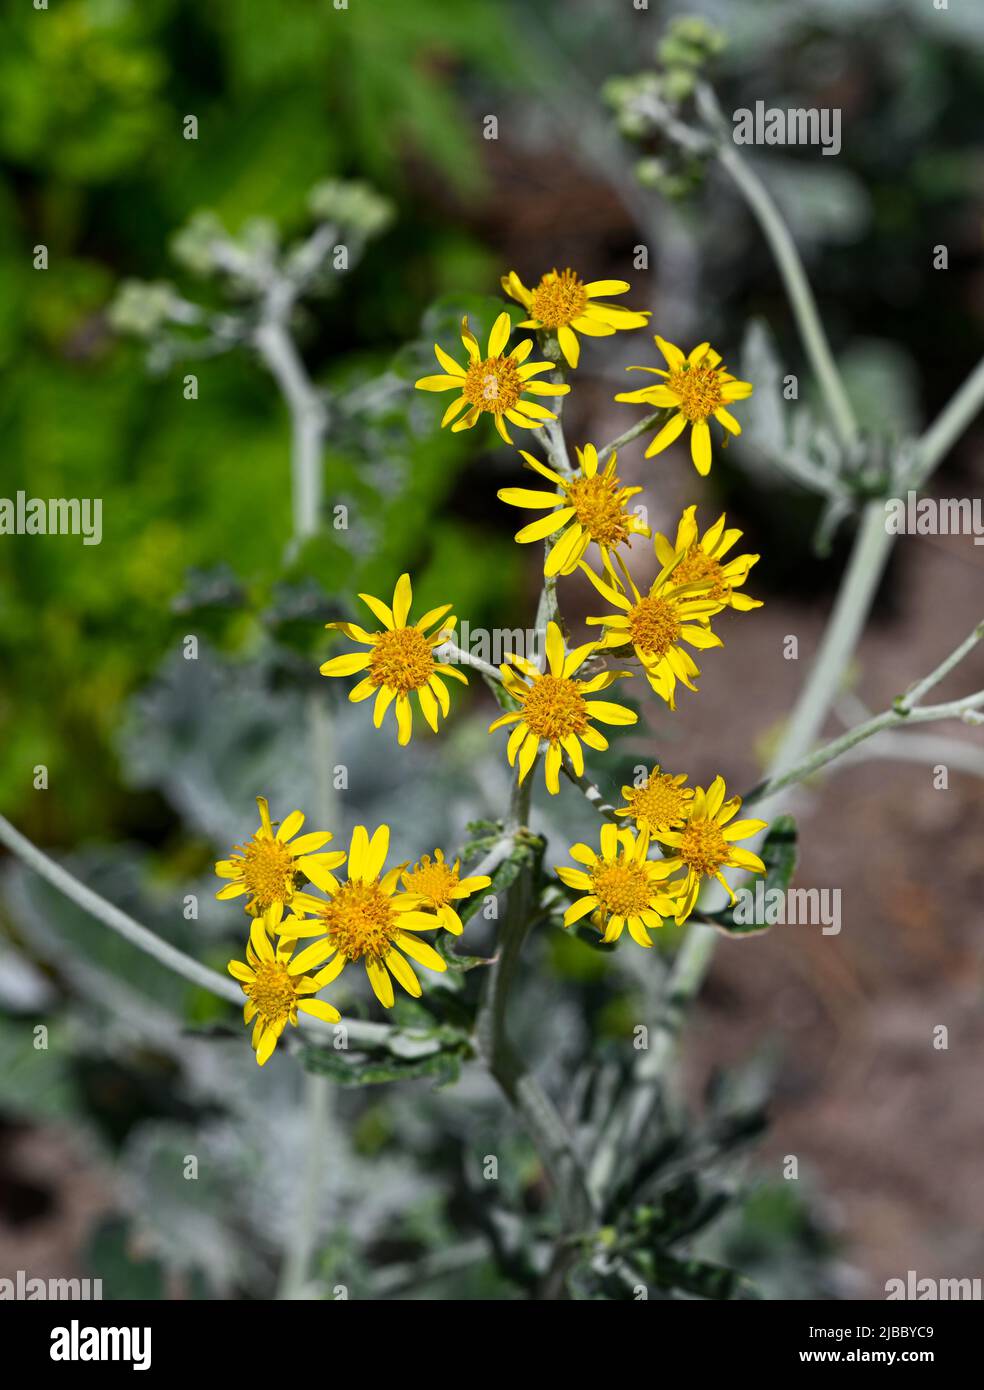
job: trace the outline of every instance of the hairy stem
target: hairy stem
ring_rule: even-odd
[[[605,462],[611,454],[637,438],[641,435],[661,424],[671,412],[665,409],[660,409],[642,418],[633,426],[598,450],[598,456],[599,466]]]
[[[733,144],[722,139],[717,150],[719,160],[736,184],[755,216],[769,244],[781,275],[806,353],[824,395],[833,424],[843,445],[850,446],[856,442],[858,432],[856,419],[832,353],[814,296],[793,238],[765,185]]]
[[[243,1003],[242,991],[233,979],[220,974],[163,940],[152,931],[94,891],[23,836],[5,817],[0,816],[0,843],[32,870],[93,917],[177,975],[221,998],[239,1006]],[[350,1039],[360,1044],[377,1046],[386,1043],[394,1031],[390,1026],[346,1019],[344,1025]],[[335,1026],[301,1014],[299,1025],[314,1036],[334,1042]]]

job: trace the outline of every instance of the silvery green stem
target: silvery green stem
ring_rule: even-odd
[[[0,815],[0,842],[30,868],[88,913],[109,927],[119,935],[176,974],[213,994],[240,1005],[243,1000],[242,991],[231,978],[224,977],[165,941],[76,878],[27,839],[4,817]]]
[[[0,842],[27,866],[90,915],[175,974],[221,998],[238,1006],[243,1004],[242,991],[233,979],[220,974],[170,944],[89,887],[27,839],[4,817],[0,815]],[[344,1020],[349,1039],[357,1043],[377,1046],[386,1043],[393,1031],[389,1025],[368,1023],[357,1020]],[[301,1014],[300,1026],[318,1038],[332,1043],[335,1038],[335,1026]]]
[[[769,243],[781,275],[807,355],[823,392],[832,420],[842,444],[852,445],[857,437],[857,425],[853,410],[834,360],[813,293],[791,234],[765,185],[734,145],[722,142],[718,149],[718,158],[739,188],[757,219]]]
[[[954,719],[963,719],[966,714],[984,707],[984,690],[959,699],[933,706],[916,706],[908,709],[892,708],[872,717],[818,748],[784,774],[767,780],[748,794],[742,802],[746,805],[753,804],[765,798],[772,798],[779,792],[807,778],[857,745],[883,731],[916,724]]]
[[[294,549],[318,530],[322,509],[322,448],[327,419],[324,401],[310,379],[287,327],[294,300],[294,291],[288,280],[277,280],[265,299],[261,320],[253,336],[256,349],[278,385],[289,410],[291,427],[292,527]]]
[[[916,455],[916,476],[912,485],[921,486],[980,411],[984,402],[984,357],[961,385],[932,425],[925,432],[917,446]]]
[[[317,533],[321,520],[323,447],[327,418],[323,400],[311,382],[287,326],[298,290],[287,276],[275,277],[264,300],[262,317],[253,341],[281,391],[290,415],[293,535],[291,549],[295,553],[307,538]],[[305,1152],[293,1232],[287,1242],[276,1297],[287,1300],[303,1297],[319,1232],[317,1199],[322,1175],[321,1157],[331,1100],[327,1076],[306,1071],[303,1082],[306,1125]],[[307,698],[308,725],[319,825],[325,829],[334,822],[335,796],[332,782],[331,725],[325,706],[326,692],[318,689]]]
[[[858,432],[855,415],[833,356],[814,296],[793,238],[787,225],[765,185],[734,144],[712,88],[700,83],[697,92],[698,108],[713,133],[717,157],[735,183],[759,223],[778,267],[807,355],[824,395],[834,426],[842,444],[848,448],[856,443]]]
[[[804,758],[817,739],[865,625],[895,538],[887,529],[883,502],[878,498],[865,505],[845,574],[815,659],[766,780],[779,779]],[[692,922],[674,960],[649,1051],[639,1053],[634,1085],[623,1112],[617,1138],[610,1137],[600,1146],[590,1169],[591,1192],[604,1192],[620,1152],[632,1151],[650,1115],[654,1093],[671,1059],[687,1010],[699,992],[719,941],[719,932],[703,923]],[[795,245],[769,195],[757,179],[743,177],[749,172],[733,150],[734,159],[726,159],[727,146],[720,153],[752,201],[775,255],[805,341],[846,444],[854,441],[855,427]],[[947,450],[984,403],[984,362],[978,365],[916,445],[920,483],[925,482]],[[724,907],[729,899],[715,882],[701,898],[701,907],[712,913]],[[780,807],[779,795],[772,795],[759,808],[760,817],[770,820]],[[972,719],[976,710],[968,706],[964,717]]]
[[[630,428],[598,450],[598,457],[599,465],[603,464],[611,454],[663,422],[670,412],[664,409],[660,409],[642,418]]]
[[[293,1235],[286,1244],[279,1276],[276,1296],[280,1300],[296,1300],[305,1297],[311,1264],[319,1233],[318,1210],[318,1195],[323,1174],[323,1140],[327,1130],[331,1098],[327,1078],[313,1072],[306,1072],[303,1079],[304,1106],[306,1133]]]
[[[435,660],[448,661],[469,666],[481,673],[486,681],[501,684],[502,680],[501,674],[498,668],[478,657],[458,647],[454,641],[449,639],[434,651]]]
[[[527,934],[532,910],[530,873],[523,870],[507,891],[506,913],[499,929],[497,956],[488,972],[476,1026],[478,1048],[500,1089],[517,1110],[554,1185],[568,1227],[580,1227],[590,1214],[590,1202],[570,1134],[555,1106],[525,1066],[508,1037],[507,1022],[508,997]],[[515,783],[508,824],[522,827],[528,822],[532,779],[536,771],[535,763],[523,784]]]
[[[507,890],[506,913],[499,930],[497,956],[487,975],[476,1024],[476,1035],[480,1052],[504,1095],[515,1106],[554,1184],[567,1229],[580,1227],[588,1217],[591,1206],[581,1165],[569,1133],[554,1104],[526,1068],[507,1036],[507,1006],[509,993],[529,927],[532,910],[530,873],[524,868]],[[521,784],[518,769],[504,826],[511,837],[529,823],[532,786],[539,764],[538,758]],[[571,475],[560,419],[559,401],[556,420],[543,434],[548,459],[563,476]],[[556,581],[545,576],[538,604],[536,622],[540,652],[545,652],[544,639],[547,622],[557,619]]]
[[[895,709],[901,712],[907,712],[920,703],[925,695],[938,684],[977,646],[984,636],[984,620],[982,620],[954,650],[932,671],[908,690],[905,695],[895,702]]]

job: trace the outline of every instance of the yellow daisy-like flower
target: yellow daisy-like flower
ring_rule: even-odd
[[[351,622],[333,622],[326,625],[369,647],[369,651],[351,653],[328,660],[319,667],[322,676],[341,677],[367,672],[348,695],[351,702],[359,702],[375,696],[373,722],[378,729],[390,704],[394,702],[400,746],[408,744],[412,733],[412,710],[409,697],[414,692],[427,724],[437,733],[440,713],[447,717],[451,702],[443,679],[447,677],[468,684],[466,675],[454,666],[438,663],[433,652],[450,637],[457,619],[450,615],[451,603],[429,610],[414,626],[407,623],[413,595],[409,574],[402,574],[395,587],[392,608],[369,594],[358,595],[385,628],[381,632],[369,632]]]
[[[558,865],[555,871],[565,885],[583,894],[566,911],[563,924],[568,927],[590,913],[606,943],[618,940],[626,924],[632,938],[644,948],[653,946],[648,931],[662,926],[665,918],[674,916],[677,910],[676,885],[665,882],[671,872],[665,859],[649,860],[650,833],[648,827],[642,827],[636,836],[631,830],[606,823],[600,831],[600,855],[584,843],[575,844],[570,850],[571,857],[586,867],[580,870]]]
[[[233,960],[228,963],[228,971],[240,983],[247,1000],[244,1009],[244,1023],[254,1023],[251,1041],[259,1065],[263,1066],[272,1054],[287,1023],[297,1026],[299,1011],[332,1023],[340,1020],[339,1011],[326,1002],[312,998],[331,978],[331,972],[316,971],[330,952],[321,941],[294,954],[295,941],[282,939],[275,949],[268,934],[279,930],[282,909],[272,908],[264,916],[253,921],[246,950],[247,962]]]
[[[598,576],[583,561],[581,566],[597,590],[617,611],[601,617],[587,617],[587,623],[604,626],[605,634],[598,646],[605,648],[633,647],[653,690],[674,710],[677,681],[695,691],[694,677],[699,675],[699,668],[681,644],[685,642],[699,650],[724,645],[709,627],[710,617],[720,611],[723,605],[710,597],[706,582],[676,585],[673,567],[668,565],[657,576],[646,595],[642,595],[626,570],[627,593],[617,590]]]
[[[767,822],[755,819],[733,820],[741,805],[741,798],[737,796],[725,801],[725,781],[718,775],[707,789],[696,788],[688,817],[682,829],[658,832],[655,837],[670,849],[670,855],[663,861],[671,873],[685,869],[684,887],[678,905],[676,921],[681,924],[693,911],[703,878],[715,877],[726,889],[733,904],[736,899],[721,870],[725,868],[737,868],[755,872],[765,872],[765,865],[758,855],[736,846],[734,842],[754,835],[767,827]]]
[[[633,818],[641,829],[645,823],[652,834],[680,827],[687,818],[694,793],[693,789],[685,786],[687,775],[662,772],[658,764],[652,768],[644,783],[638,786],[627,785],[620,788],[626,804],[616,809],[616,814]]]
[[[512,652],[500,669],[507,692],[520,704],[520,710],[502,715],[490,725],[489,732],[515,724],[506,748],[510,766],[518,763],[520,784],[532,767],[542,744],[546,744],[545,779],[548,792],[558,794],[563,753],[567,752],[577,776],[584,770],[582,743],[601,752],[609,747],[607,739],[591,725],[594,719],[610,725],[630,725],[638,722],[636,713],[618,704],[584,698],[606,688],[628,672],[608,671],[582,682],[573,678],[588,657],[600,648],[598,643],[589,643],[567,653],[559,626],[553,622],[547,625],[546,640],[547,672],[542,672],[529,661]]]
[[[605,280],[586,283],[570,268],[560,272],[555,269],[543,275],[534,290],[528,289],[513,270],[500,281],[504,292],[523,306],[530,316],[520,326],[556,332],[561,351],[572,369],[578,366],[580,347],[577,333],[595,337],[610,336],[619,330],[645,327],[650,315],[649,311],[638,312],[605,302],[598,297],[622,294],[630,289],[629,283],[621,280]]]
[[[710,585],[708,596],[726,606],[744,612],[761,606],[763,602],[735,591],[745,582],[752,567],[759,559],[759,555],[747,553],[725,561],[724,556],[744,534],[736,528],[725,529],[725,513],[700,538],[695,516],[696,506],[692,505],[682,513],[674,544],[659,532],[654,537],[655,553],[662,566],[674,565],[673,581],[676,585],[693,582],[706,582]]]
[[[326,890],[336,883],[330,871],[345,861],[344,852],[318,853],[333,837],[332,832],[312,832],[296,838],[306,819],[300,810],[291,811],[274,833],[266,797],[257,796],[261,826],[244,846],[235,846],[231,858],[216,862],[215,869],[217,876],[230,881],[215,896],[224,900],[249,895],[245,907],[250,914],[261,917],[269,908],[282,908],[293,901],[299,875],[304,875],[319,888]]]
[[[676,346],[657,335],[653,339],[667,362],[669,371],[640,366],[626,369],[649,372],[665,379],[662,384],[616,395],[615,401],[647,404],[657,408],[675,408],[675,413],[655,436],[646,450],[646,458],[662,451],[680,435],[687,425],[691,425],[691,456],[698,473],[708,475],[711,465],[711,444],[708,420],[712,415],[730,434],[741,434],[741,426],[727,408],[732,403],[746,398],[753,393],[753,384],[735,379],[722,365],[721,356],[704,341],[687,356]]]
[[[532,379],[554,367],[550,362],[526,363],[533,346],[532,338],[524,338],[505,356],[504,351],[511,332],[511,321],[508,313],[504,312],[497,317],[489,336],[486,354],[483,358],[477,339],[469,329],[467,317],[462,320],[461,340],[468,355],[468,364],[463,368],[439,346],[435,344],[435,354],[446,375],[425,376],[414,383],[417,389],[435,392],[458,390],[461,394],[446,410],[441,422],[442,427],[453,421],[452,430],[456,432],[474,426],[483,412],[492,414],[497,431],[507,443],[513,443],[503,420],[526,429],[537,429],[547,420],[557,419],[553,412],[528,397],[562,396],[570,390],[567,384],[537,381]]]
[[[318,976],[324,983],[339,976],[348,963],[363,960],[372,989],[385,1008],[394,1005],[394,994],[391,976],[413,997],[421,996],[421,985],[406,955],[427,968],[444,973],[448,965],[432,947],[417,938],[417,933],[439,928],[439,917],[421,910],[421,895],[396,891],[406,863],[383,873],[389,847],[389,826],[380,826],[370,838],[365,826],[354,827],[348,859],[348,879],[331,892],[327,903],[304,893],[295,904],[310,917],[295,915],[286,919],[279,929],[285,937],[324,936],[325,958],[331,961]]]
[[[650,529],[626,507],[629,499],[641,492],[641,487],[623,487],[615,472],[616,454],[612,454],[600,473],[596,446],[588,444],[576,451],[579,468],[578,476],[566,478],[524,451],[520,451],[526,465],[553,483],[558,492],[512,487],[499,490],[497,497],[511,505],[534,510],[551,509],[549,514],[529,524],[516,533],[515,539],[519,544],[542,540],[560,531],[545,560],[544,573],[547,577],[573,573],[591,543],[599,545],[605,572],[615,581],[609,552],[635,534],[650,536]]]
[[[463,924],[452,904],[468,897],[491,884],[491,877],[482,875],[460,878],[460,859],[452,865],[445,860],[442,850],[436,848],[433,859],[425,854],[414,867],[402,874],[402,882],[408,893],[420,897],[422,909],[435,912],[441,923],[449,932],[459,936],[463,931]]]

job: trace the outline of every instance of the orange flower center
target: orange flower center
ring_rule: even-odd
[[[554,271],[542,277],[532,295],[531,316],[539,320],[545,327],[552,328],[567,325],[584,311],[588,298],[584,285],[579,276],[571,269],[566,269],[561,273]]]
[[[260,1014],[270,1023],[278,1023],[288,1018],[295,999],[295,991],[293,983],[285,965],[278,961],[267,962],[263,961],[255,968],[255,979],[247,988],[245,992],[256,1005]]]
[[[244,849],[245,863],[242,872],[243,881],[251,895],[253,904],[263,911],[275,901],[289,902],[292,897],[295,880],[294,861],[287,847],[281,841],[264,837],[254,837]]]
[[[540,738],[555,742],[569,735],[582,733],[588,722],[588,712],[585,702],[573,680],[544,674],[535,680],[524,698],[523,709],[525,722],[531,731]]]
[[[724,404],[721,388],[720,371],[716,368],[699,364],[693,367],[685,366],[670,375],[666,383],[680,398],[680,410],[690,422],[706,419],[717,408]]]
[[[471,405],[489,413],[502,414],[516,406],[522,393],[523,385],[515,359],[509,356],[500,356],[471,363],[468,367],[462,392]]]
[[[648,909],[653,897],[653,890],[643,865],[630,861],[621,860],[613,863],[602,862],[595,867],[591,874],[592,892],[598,899],[600,908],[607,914],[622,917],[635,916]]]
[[[707,596],[717,601],[723,600],[730,591],[730,587],[724,582],[721,564],[695,544],[676,566],[672,574],[671,581],[674,585],[707,581],[710,585]]]
[[[663,658],[679,637],[681,625],[678,609],[670,599],[648,596],[641,599],[629,613],[630,641],[640,651],[658,658]]]
[[[435,906],[445,905],[450,900],[452,892],[459,886],[459,873],[443,861],[437,860],[431,861],[430,857],[425,855],[414,869],[404,876],[404,886],[409,893],[419,894]]]
[[[717,822],[712,819],[690,820],[684,827],[678,852],[690,869],[696,874],[703,876],[713,875],[729,856],[729,847]]]
[[[426,685],[435,668],[432,648],[422,632],[417,627],[403,627],[381,633],[374,644],[369,667],[369,678],[375,687],[387,686],[402,695]]]
[[[578,521],[589,533],[593,541],[604,546],[614,546],[627,540],[629,532],[623,506],[617,495],[619,485],[618,478],[596,475],[590,478],[584,477],[576,478],[567,488],[569,504],[574,507]]]
[[[339,890],[321,912],[327,934],[342,954],[351,962],[366,956],[377,961],[388,955],[394,934],[398,929],[398,915],[393,911],[390,900],[381,890],[377,882],[367,883],[350,880],[340,886]]]
[[[644,785],[633,790],[628,799],[633,817],[647,820],[652,829],[667,829],[682,823],[686,813],[687,803],[692,797],[692,791],[680,785],[675,785],[672,776],[668,774],[657,774],[649,777]]]

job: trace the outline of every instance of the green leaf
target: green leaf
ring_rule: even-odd
[[[454,938],[449,934],[443,934],[432,943],[435,950],[446,961],[449,971],[457,973],[463,973],[482,966],[488,966],[492,964],[492,958],[460,954],[453,949]],[[475,897],[481,897],[483,894],[476,894]]]
[[[474,894],[464,902],[459,910],[459,915],[463,923],[467,922],[478,910],[487,895],[491,893],[498,895],[507,890],[516,879],[523,868],[534,863],[543,850],[544,842],[536,836],[521,832],[516,835],[515,845],[507,858],[500,863],[491,875],[491,883],[488,888]]]
[[[712,1300],[727,1300],[733,1297],[740,1282],[740,1277],[736,1271],[700,1260],[683,1260],[675,1258],[664,1251],[656,1251],[640,1259],[640,1264],[648,1264],[652,1281],[657,1287],[668,1291],[677,1290]]]
[[[363,1057],[347,1060],[340,1053],[330,1049],[305,1046],[301,1054],[302,1063],[308,1071],[326,1076],[344,1086],[374,1085],[423,1077],[434,1077],[435,1090],[458,1080],[463,1050],[441,1050],[428,1056],[411,1059],[402,1059],[391,1055],[383,1057]]]

